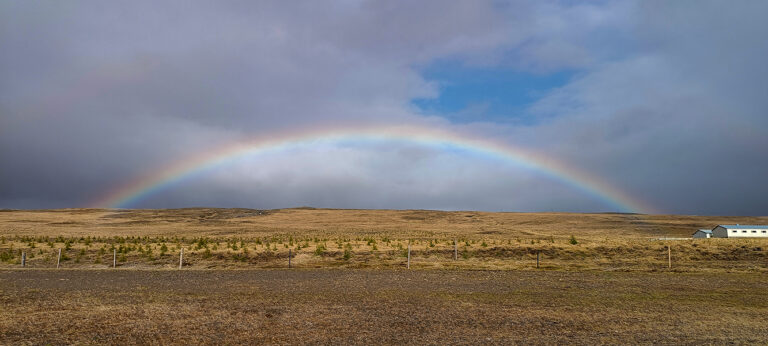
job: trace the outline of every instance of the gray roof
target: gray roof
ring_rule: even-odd
[[[728,229],[768,229],[768,225],[717,225],[719,226]]]
[[[706,233],[712,233],[712,231],[708,229],[699,229],[698,231]]]

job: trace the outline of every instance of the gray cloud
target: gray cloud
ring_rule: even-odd
[[[404,2],[372,1],[327,3],[311,2],[82,2],[29,1],[0,3],[0,203],[0,208],[78,207],[123,183],[174,161],[232,141],[290,129],[375,124],[425,124],[497,138],[543,151],[588,171],[669,213],[765,214],[766,202],[768,103],[764,57],[768,55],[763,2],[615,2],[580,4],[553,2]],[[164,207],[199,205],[271,208],[287,206],[602,211],[614,208],[569,187],[524,170],[477,157],[457,155],[401,143],[368,144],[352,148],[341,146],[306,148],[286,154],[237,163],[190,178],[145,199],[135,206]],[[452,124],[438,114],[423,114],[409,105],[413,98],[437,97],[440,89],[421,75],[420,69],[439,60],[452,60],[468,66],[501,67],[539,73],[567,70],[577,71],[569,84],[549,92],[528,109],[532,125],[503,125],[490,123]]]
[[[768,125],[765,80],[768,74],[760,58],[768,55],[768,44],[758,36],[768,28],[756,15],[765,4],[751,3],[736,7],[717,2],[676,3],[644,2],[632,21],[638,48],[634,55],[601,63],[568,85],[540,100],[532,109],[536,113],[551,120],[537,128],[538,134],[546,137],[559,154],[595,168],[616,185],[634,186],[634,191],[668,211],[695,213],[764,214],[768,204],[764,197],[768,191],[768,185],[760,182],[768,171],[768,138],[761,133]]]

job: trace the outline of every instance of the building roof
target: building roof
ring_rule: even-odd
[[[712,231],[708,229],[700,229],[696,232],[699,232],[710,233],[711,235]]]
[[[736,224],[738,225],[717,225],[719,226],[728,229],[768,229],[768,225],[740,225]]]

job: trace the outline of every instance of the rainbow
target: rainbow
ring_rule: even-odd
[[[246,156],[304,145],[323,142],[360,141],[403,141],[416,144],[441,148],[451,148],[493,157],[536,172],[579,190],[624,212],[652,213],[654,209],[617,188],[606,183],[599,178],[547,156],[504,143],[425,126],[377,126],[369,127],[334,129],[317,129],[269,135],[224,146],[180,160],[116,188],[94,202],[89,206],[101,208],[120,208],[132,205],[144,198],[163,189],[176,182],[200,172],[228,164]]]

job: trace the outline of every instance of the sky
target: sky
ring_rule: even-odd
[[[768,215],[768,26],[766,1],[347,1],[301,1],[0,1],[0,208],[21,209],[88,207],[168,208],[200,206],[262,208],[296,207],[599,212],[641,212],[724,215]],[[430,129],[519,149],[560,167],[556,174],[474,150],[398,137],[292,142],[184,174],[131,199],[109,199],[119,189],[156,176],[165,169],[232,145],[273,137],[288,138],[297,133],[375,129],[394,126]],[[616,203],[606,188],[595,192],[595,182],[638,203]]]

